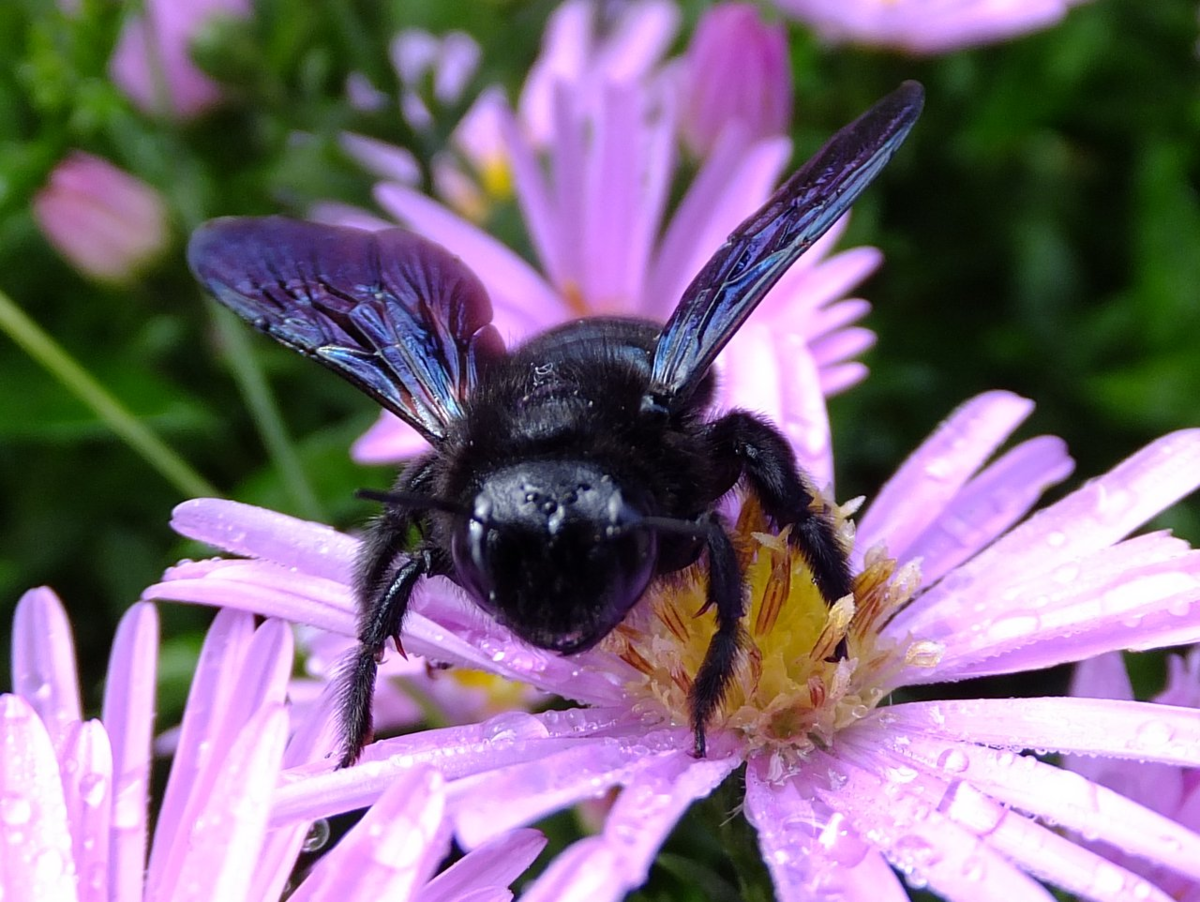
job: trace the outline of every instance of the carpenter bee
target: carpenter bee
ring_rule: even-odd
[[[917,119],[924,99],[921,85],[908,81],[837,134],[731,235],[693,280],[665,325],[635,318],[596,317],[565,323],[508,350],[491,324],[491,303],[480,280],[451,252],[403,228],[371,232],[274,217],[217,219],[197,230],[189,244],[189,266],[212,295],[262,332],[331,368],[420,432],[433,448],[403,469],[363,544],[357,564],[358,648],[341,674],[341,767],[352,765],[372,735],[371,700],[379,661],[389,636],[398,643],[413,588],[422,577],[441,574],[463,587],[480,607],[526,642],[567,655],[592,648],[619,624],[652,580],[707,557],[707,608],[714,609],[717,628],[690,688],[689,706],[697,756],[705,755],[705,727],[722,700],[739,657],[745,588],[734,547],[714,505],[737,485],[748,489],[807,562],[819,592],[830,604],[852,592],[848,556],[785,439],[773,425],[742,409],[711,417],[714,359],[777,280],[848,208],[885,165]]]

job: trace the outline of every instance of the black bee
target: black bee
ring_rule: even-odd
[[[619,624],[652,580],[708,556],[707,606],[714,610],[718,626],[689,692],[696,755],[705,753],[705,727],[727,689],[739,655],[745,589],[733,545],[713,506],[737,484],[747,487],[808,563],[819,591],[830,604],[852,591],[847,556],[826,513],[813,511],[814,495],[787,441],[774,426],[741,409],[710,419],[713,360],[786,269],[825,232],[879,173],[915,122],[924,100],[921,85],[908,81],[837,134],[729,237],[688,287],[666,325],[630,318],[598,317],[568,322],[507,351],[495,329],[485,288],[460,260],[438,245],[400,228],[371,232],[273,217],[217,219],[197,230],[189,245],[189,266],[213,295],[261,331],[336,371],[421,433],[433,448],[402,471],[366,539],[358,562],[359,648],[342,674],[340,767],[352,764],[372,735],[372,687],[387,638],[399,639],[411,593],[420,578],[440,573],[464,588],[480,606],[523,640],[567,655],[592,648]],[[413,527],[422,538],[410,548]]]

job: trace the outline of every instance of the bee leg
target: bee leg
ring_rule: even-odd
[[[358,648],[342,667],[337,675],[340,742],[339,769],[353,765],[372,736],[372,703],[377,671],[388,637],[394,638],[399,649],[401,625],[414,587],[422,576],[447,570],[441,556],[431,547],[419,546],[409,554],[405,551],[411,543],[411,532],[423,513],[418,510],[387,505],[366,536],[358,556],[355,588],[358,605]],[[429,478],[429,465],[419,463],[401,475],[396,488],[407,492],[420,491]]]
[[[735,410],[712,423],[710,435],[716,458],[725,460],[736,472],[733,478],[743,477],[760,500],[765,512],[779,528],[792,526],[789,541],[802,555],[822,596],[830,605],[852,592],[852,580],[846,551],[838,537],[831,517],[825,512],[815,512],[809,507],[816,493],[808,486],[789,443],[775,427],[745,411]],[[839,645],[838,657],[846,657],[844,642]]]
[[[717,629],[710,642],[703,661],[694,678],[688,697],[690,717],[695,739],[695,756],[702,759],[706,753],[705,727],[722,701],[734,673],[743,638],[740,621],[745,609],[743,580],[733,544],[723,526],[714,519],[707,524],[707,543],[709,578],[705,608],[714,607],[716,611]]]

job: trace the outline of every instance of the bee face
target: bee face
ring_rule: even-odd
[[[458,525],[453,534],[452,553],[458,574],[481,605],[524,640],[543,648],[569,653],[588,649],[616,626],[642,594],[652,575],[657,552],[655,533],[631,527],[641,516],[628,502],[613,477],[586,463],[567,461],[539,461],[502,469],[485,477],[475,497],[472,518]]]

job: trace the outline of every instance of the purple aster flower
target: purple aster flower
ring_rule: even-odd
[[[86,275],[102,281],[126,282],[165,251],[169,236],[167,210],[162,198],[152,187],[103,159],[76,150],[62,160],[51,173],[47,183],[34,198],[32,206],[34,218],[45,236],[73,266]]]
[[[1200,767],[1179,767],[1130,761],[1068,756],[1064,762],[1066,767],[1095,783],[1113,790],[1179,823],[1191,831],[1200,833]],[[1080,662],[1076,667],[1070,694],[1078,697],[1133,701],[1134,695],[1122,655],[1115,652]],[[1143,875],[1162,887],[1178,902],[1200,902],[1200,879],[1185,877],[1127,854],[1117,845],[1089,842],[1089,846],[1129,870]],[[1168,656],[1167,688],[1152,699],[1153,703],[1181,708],[1200,709],[1200,649],[1193,649],[1186,657]],[[1086,842],[1090,835],[1085,831],[1081,833]]]
[[[1084,0],[937,0],[774,0],[779,8],[810,26],[827,40],[893,47],[919,54],[937,54],[1008,39],[1029,32],[1049,27],[1060,21],[1070,8]]]
[[[711,152],[728,123],[740,123],[748,138],[757,139],[784,134],[789,126],[793,101],[786,35],[782,26],[764,24],[756,6],[748,3],[721,3],[711,7],[701,16],[683,62],[683,75],[681,79],[682,131],[689,148],[699,157]]]
[[[520,830],[480,848],[430,880],[450,846],[443,778],[434,770],[416,767],[388,788],[365,818],[296,887],[287,882],[311,826],[302,820],[274,826],[270,819],[274,791],[282,771],[320,760],[331,748],[321,719],[298,721],[284,703],[292,657],[292,638],[285,624],[275,619],[256,627],[253,615],[231,610],[219,611],[205,642],[185,712],[165,794],[150,826],[149,790],[158,632],[156,607],[143,601],[130,609],[119,626],[110,659],[101,719],[83,721],[71,630],[61,603],[49,589],[28,592],[17,605],[13,634],[13,694],[0,695],[0,898],[25,900],[231,900],[278,899],[287,889],[292,900],[449,900],[477,891],[479,900],[512,898],[505,887],[529,865],[545,843],[535,830]]]
[[[727,109],[710,115],[729,118],[671,217],[665,216],[679,134],[678,93],[665,66],[655,66],[675,18],[673,4],[632,3],[603,41],[594,36],[591,4],[571,3],[552,16],[541,58],[532,70],[515,114],[497,93],[489,94],[475,140],[483,148],[486,134],[499,134],[503,150],[487,166],[507,166],[539,268],[456,212],[399,179],[378,183],[374,194],[382,209],[403,223],[453,250],[482,278],[492,298],[496,324],[511,342],[583,314],[620,314],[664,320],[696,272],[738,223],[763,203],[777,183],[792,147],[782,134],[763,136],[764,117],[742,123]],[[854,357],[873,343],[874,334],[852,324],[869,310],[867,302],[843,296],[880,264],[880,252],[866,247],[830,254],[843,228],[837,225],[784,276],[722,354],[721,404],[758,410],[780,425],[818,486],[832,483],[824,397],[858,382],[867,371]],[[354,457],[365,462],[393,462],[419,452],[425,445],[415,432],[387,413],[354,447]],[[323,206],[317,218],[370,227],[387,224],[359,211]],[[786,76],[786,69],[766,64],[749,72]]]
[[[705,598],[704,567],[652,588],[632,615],[599,648],[569,659],[518,643],[442,579],[428,579],[418,591],[405,624],[405,646],[417,653],[527,681],[587,706],[535,714],[513,712],[479,724],[427,731],[374,743],[356,767],[331,773],[327,762],[287,770],[271,811],[279,827],[369,804],[412,767],[433,763],[447,779],[448,812],[460,842],[468,849],[570,804],[621,788],[600,833],[575,843],[529,888],[523,900],[616,899],[644,881],[659,846],[687,807],[744,764],[746,816],[781,899],[905,900],[900,878],[954,900],[1052,899],[1040,880],[1087,899],[1169,902],[1162,888],[1047,825],[1077,832],[1192,881],[1200,879],[1200,836],[1169,816],[1041,759],[1033,750],[1184,767],[1200,766],[1200,711],[1121,700],[1066,698],[896,700],[906,687],[1040,669],[1124,648],[1152,649],[1200,639],[1200,554],[1166,532],[1124,537],[1200,484],[1200,430],[1170,434],[1021,523],[1045,488],[1069,475],[1073,464],[1058,438],[1034,437],[991,459],[1033,405],[1005,391],[978,396],[955,412],[900,468],[853,527],[854,502],[840,508],[841,535],[854,546],[855,594],[827,610],[804,565],[750,503],[743,505],[737,530],[748,588],[747,643],[737,678],[709,732],[709,757],[694,759],[686,700],[689,682],[713,629],[712,615],[697,616]],[[182,533],[250,559],[184,562],[146,592],[147,597],[229,605],[353,635],[355,618],[349,578],[357,541],[331,530],[232,502],[200,500],[178,507],[173,525]],[[828,660],[844,638],[850,656]]]
[[[198,69],[191,58],[191,45],[201,30],[218,17],[248,18],[252,13],[249,0],[146,0],[144,11],[127,18],[109,66],[110,75],[119,88],[144,112],[184,119],[193,117],[221,102],[220,88]]]

